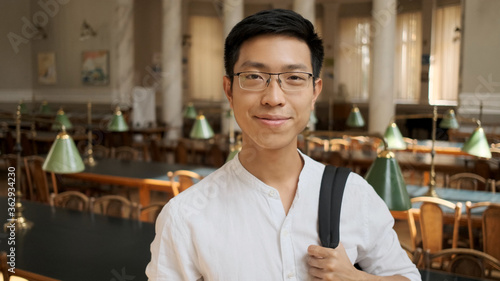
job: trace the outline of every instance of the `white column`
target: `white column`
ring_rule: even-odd
[[[223,8],[223,17],[224,15],[223,24],[223,32],[224,36],[223,41],[225,39],[235,25],[243,19],[244,13],[244,0],[225,0]],[[221,128],[222,134],[229,134],[230,128],[234,128],[236,130],[240,130],[238,126],[235,121],[234,117],[230,118],[227,118],[226,112],[230,109],[230,105],[225,96],[224,93],[220,93],[224,96],[221,98],[225,101],[222,103],[221,124]],[[222,84],[222,77],[221,82]]]
[[[298,13],[302,15],[302,16],[310,21],[314,24],[315,22],[315,1],[313,0],[294,0],[293,3],[293,10]]]
[[[394,93],[394,56],[396,28],[396,9],[397,5],[396,0],[373,0],[371,35],[373,49],[372,62],[372,83],[369,104],[369,131],[383,134],[391,118],[395,114]]]
[[[182,131],[182,78],[182,28],[181,30],[182,17],[181,0],[163,0],[162,27],[162,87],[161,89],[162,99],[161,103],[162,107],[162,120],[167,123],[170,129],[167,135],[167,140],[176,140],[182,136],[181,129]]]
[[[112,67],[116,77],[112,78],[112,84],[113,88],[112,99],[113,105],[119,105],[123,108],[127,108],[131,106],[131,102],[132,90],[134,86],[134,17],[133,13],[134,9],[134,0],[117,0],[114,10],[113,20],[112,45]]]

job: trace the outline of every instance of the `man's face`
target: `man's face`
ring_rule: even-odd
[[[267,149],[274,150],[292,146],[296,148],[297,136],[307,125],[311,111],[322,87],[322,80],[317,78],[315,86],[311,78],[308,88],[297,91],[288,91],[282,90],[277,80],[277,76],[273,75],[268,87],[260,91],[251,91],[240,88],[238,76],[233,77],[234,81],[232,87],[229,77],[224,77],[224,90],[234,112],[235,119],[242,130],[243,141],[245,146],[250,145],[258,149]],[[272,35],[263,35],[251,39],[243,43],[240,49],[239,57],[234,67],[234,73],[249,71],[256,71],[274,73],[296,71],[313,73],[310,55],[310,51],[306,43],[293,37]]]

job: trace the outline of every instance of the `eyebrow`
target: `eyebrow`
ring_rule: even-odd
[[[260,70],[265,69],[269,68],[268,67],[266,64],[258,62],[252,61],[246,61],[240,66],[243,68],[249,67],[256,68]],[[287,71],[300,70],[304,70],[304,71],[308,70],[307,66],[305,64],[299,63],[297,64],[291,64],[285,65],[282,69]]]

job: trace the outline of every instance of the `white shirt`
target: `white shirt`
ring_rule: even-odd
[[[255,177],[242,166],[237,157],[195,185],[184,191],[169,202],[158,217],[156,225],[156,236],[151,245],[152,258],[146,269],[146,273],[150,280],[218,280],[222,281],[291,280],[311,280],[306,259],[308,245],[320,245],[318,233],[318,208],[320,184],[325,166],[302,154],[304,166],[299,177],[298,187],[291,208],[286,216],[278,191]],[[412,280],[421,280],[419,272],[402,249],[393,227],[394,221],[386,205],[367,182],[357,174],[351,173],[348,179],[342,200],[340,238],[352,263],[359,263],[365,272],[382,276],[400,274]]]

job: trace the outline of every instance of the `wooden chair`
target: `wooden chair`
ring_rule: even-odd
[[[141,218],[144,214],[147,218],[147,222],[155,223],[158,216],[161,211],[167,202],[163,202],[159,203],[153,203],[147,206],[140,208],[140,216]]]
[[[92,148],[94,158],[99,159],[110,158],[110,149],[102,145],[93,145]]]
[[[186,141],[179,140],[176,147],[175,148],[174,155],[175,163],[182,164],[187,164],[188,162],[188,148],[185,142]]]
[[[412,262],[413,263],[418,267],[419,266],[423,251],[422,248],[418,247],[415,249],[414,250],[409,246],[403,243],[401,243],[401,247],[405,250],[408,256]]]
[[[487,179],[483,177],[473,173],[459,173],[451,176],[447,175],[445,185],[447,187],[458,189],[465,189],[477,191],[480,186],[483,191],[488,183]]]
[[[52,206],[65,208],[74,210],[83,211],[88,211],[89,207],[89,198],[84,194],[80,192],[76,191],[67,191],[57,194],[52,193],[50,197],[50,205]]]
[[[38,156],[28,156],[24,158],[25,167],[27,178],[28,186],[30,190],[30,193],[32,193],[36,196],[36,200],[45,203],[49,203],[50,192],[50,188],[49,183],[47,179],[47,173],[42,168],[45,158]],[[53,192],[57,194],[57,183],[56,178],[54,173],[50,173],[52,181],[53,188]]]
[[[218,168],[224,165],[225,161],[224,153],[223,152],[217,143],[211,145],[209,150],[207,153],[207,162],[206,164],[213,167]]]
[[[482,215],[482,232],[483,252],[484,252],[500,260],[500,248],[499,244],[500,232],[500,203],[483,202],[473,203],[467,200],[466,204],[466,208],[470,246],[471,249],[475,249],[472,222],[472,210],[476,208],[486,208]]]
[[[135,218],[137,214],[135,211],[140,208],[137,204],[132,202],[126,198],[118,195],[106,195],[101,197],[96,198],[92,197],[90,199],[90,211],[94,213],[99,214],[117,217],[128,218]]]
[[[139,156],[139,154],[137,150],[131,147],[127,146],[121,146],[119,147],[113,147],[111,151],[112,151],[112,156],[117,159],[125,161],[138,160]]]
[[[171,185],[173,188],[174,196],[179,195],[177,194],[185,190],[194,184],[194,180],[200,180],[204,177],[194,172],[186,170],[178,170],[174,172],[169,171],[167,174],[170,180]],[[178,189],[177,190],[173,187],[178,185]],[[177,181],[175,180],[177,177]]]
[[[18,281],[22,280],[37,281],[59,281],[59,280],[27,271],[20,269],[16,267],[14,272],[9,271],[10,267],[8,263],[7,253],[2,251],[0,254],[0,267],[2,275],[4,281],[12,280],[13,281],[18,280]]]
[[[454,249],[447,249],[432,253],[429,251],[425,251],[423,256],[424,264],[424,269],[440,270],[451,273],[461,275],[472,277],[484,278],[490,275],[491,271],[487,269],[500,270],[500,261],[494,257],[483,252],[471,249],[461,248]],[[447,260],[443,264],[440,260]]]
[[[432,253],[437,252],[443,249],[444,231],[444,214],[442,208],[448,208],[454,211],[454,219],[452,239],[451,247],[456,248],[457,246],[459,235],[458,233],[462,207],[462,203],[459,202],[456,204],[443,199],[431,197],[416,197],[411,199],[412,204],[419,202],[421,202],[420,211],[420,226],[423,249],[424,251],[428,250]],[[413,212],[413,209],[408,212]],[[409,223],[413,223],[410,220]]]

